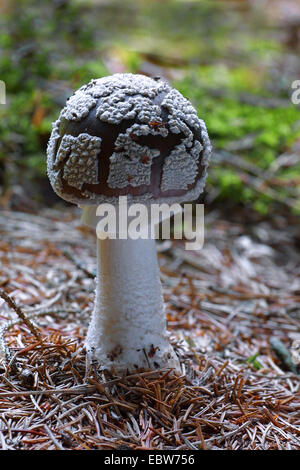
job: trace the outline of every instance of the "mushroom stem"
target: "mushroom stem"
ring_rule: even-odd
[[[113,367],[117,370],[134,370],[138,368],[152,369],[170,367],[180,371],[179,361],[168,339],[163,299],[157,259],[155,239],[108,239],[103,240],[97,239],[98,272],[95,305],[86,341],[86,347],[92,358],[96,359],[106,368]]]

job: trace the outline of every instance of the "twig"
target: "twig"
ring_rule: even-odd
[[[26,325],[34,336],[40,341],[42,341],[42,338],[40,334],[32,323],[26,316],[22,311],[20,307],[16,305],[14,301],[6,292],[1,289],[0,290],[0,297],[4,299],[11,309],[13,309],[15,312],[19,317]]]
[[[96,273],[95,272],[91,272],[84,267],[82,263],[78,262],[69,251],[65,250],[62,251],[62,252],[64,256],[72,262],[75,266],[86,274],[89,278],[93,279],[96,277]]]

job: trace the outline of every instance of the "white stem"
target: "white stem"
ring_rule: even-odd
[[[155,240],[151,239],[125,239],[109,239],[97,240],[98,271],[95,306],[87,335],[86,346],[91,356],[97,360],[106,368],[114,367],[118,370],[123,369],[133,370],[138,367],[149,368],[157,368],[172,367],[180,371],[179,361],[168,340],[166,328],[166,322],[156,249]]]

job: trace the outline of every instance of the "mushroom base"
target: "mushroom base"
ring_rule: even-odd
[[[148,369],[173,368],[181,372],[179,361],[168,339],[162,292],[157,259],[155,240],[151,239],[107,239],[103,240],[97,239],[98,263],[98,273],[95,305],[86,341],[86,348],[91,360],[97,360],[105,369],[126,370],[133,371],[139,368]]]

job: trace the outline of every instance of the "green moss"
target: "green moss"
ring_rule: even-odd
[[[197,80],[201,86],[212,88],[216,88],[220,90],[225,90],[232,91],[236,93],[240,91],[253,92],[259,92],[263,90],[263,84],[266,77],[265,71],[263,67],[246,66],[230,67],[223,63],[218,63],[216,64],[211,64],[202,66],[197,68]]]
[[[41,177],[45,175],[46,169],[46,161],[44,157],[40,154],[36,155],[32,155],[26,159],[26,167],[30,170],[31,170],[30,174],[35,174],[41,176]]]
[[[257,105],[246,104],[237,92],[235,97],[227,97],[226,93],[222,94],[222,89],[219,97],[215,95],[208,90],[200,87],[195,83],[195,79],[187,78],[182,81],[175,84],[182,93],[190,99],[196,106],[199,114],[205,121],[216,146],[223,146],[227,142],[242,138],[253,133],[257,133],[254,152],[260,151],[260,157],[263,149],[276,149],[277,151],[292,140],[300,133],[297,124],[300,120],[300,111],[296,106],[292,105],[285,107],[274,107],[265,108],[263,100],[261,107],[259,104],[260,97],[256,95]],[[263,157],[258,159],[258,163],[263,161]],[[268,154],[267,160],[269,164],[270,159]]]
[[[107,75],[108,71],[101,60],[90,60],[83,62],[79,63],[74,57],[67,62],[67,66],[64,70],[63,77],[71,82],[74,89],[75,89],[90,81],[92,79],[101,77]],[[59,68],[56,72],[57,75],[60,76],[60,71]]]
[[[269,211],[269,204],[262,200],[256,200],[253,204],[253,208],[262,215],[266,215]]]
[[[141,58],[140,54],[132,50],[128,50],[120,49],[119,52],[120,57],[126,67],[126,70],[131,73],[137,73],[142,62],[142,58]]]
[[[264,367],[262,365],[257,359],[258,358],[260,353],[259,352],[249,357],[246,362],[249,364],[250,364],[257,370],[258,370]]]
[[[289,102],[289,84],[286,78],[272,75],[278,68],[269,64],[284,54],[284,48],[262,18],[251,18],[251,14],[240,14],[220,2],[168,0],[164,2],[135,1],[93,2],[76,1],[56,2],[46,1],[39,5],[33,0],[19,0],[17,13],[4,20],[0,18],[0,79],[6,81],[8,104],[0,107],[0,159],[14,161],[23,179],[24,168],[28,177],[40,177],[45,169],[45,153],[52,122],[57,118],[63,102],[77,88],[91,79],[106,75],[112,71],[105,67],[103,57],[116,56],[127,72],[154,71],[158,65],[171,76],[178,66],[180,79],[173,83],[196,107],[200,117],[205,120],[215,151],[230,149],[232,142],[251,138],[251,145],[237,151],[239,157],[252,164],[263,174],[281,153],[285,152],[300,135],[300,110]],[[250,185],[246,180],[243,168],[230,167],[230,162],[215,163],[213,154],[209,172],[207,190],[218,188],[220,201],[232,201],[252,207],[263,215],[272,208],[273,201]],[[286,198],[288,182],[299,178],[300,164],[278,170],[276,177],[285,183],[276,190],[279,197]],[[272,99],[286,99],[287,106],[272,105]],[[34,115],[40,107],[44,118],[35,120]]]
[[[219,186],[223,193],[229,195],[231,192],[234,198],[236,196],[235,195],[239,194],[242,187],[242,182],[238,174],[237,174],[233,171],[229,169],[220,168],[216,168],[214,173],[215,177],[219,180]]]
[[[284,49],[282,45],[278,41],[261,37],[253,38],[255,37],[250,37],[247,41],[246,47],[249,52],[252,52],[259,55],[264,57],[273,53],[280,53],[284,52]]]
[[[284,107],[265,107],[263,99],[258,95],[252,94],[257,105],[248,104],[239,93],[247,82],[241,79],[239,87],[237,77],[245,76],[245,70],[241,69],[219,73],[220,78],[215,76],[216,67],[209,66],[200,71],[194,72],[181,81],[176,83],[179,90],[194,103],[198,111],[199,116],[205,120],[215,151],[226,149],[228,145],[234,141],[241,141],[249,136],[253,136],[253,143],[249,149],[238,151],[239,157],[243,158],[263,171],[268,169],[278,156],[288,148],[299,135],[300,111],[297,107],[291,104]],[[271,207],[271,199],[256,191],[241,180],[242,169],[233,168],[224,167],[214,163],[213,154],[208,181],[213,187],[218,187],[220,191],[219,200],[232,198],[237,202],[251,205],[254,209],[262,214],[266,214]],[[295,177],[300,168],[283,169],[276,175],[279,179],[284,178],[288,179],[291,175]],[[284,199],[286,189],[277,189],[278,196]],[[261,85],[259,80],[253,83],[254,88]],[[216,88],[218,83],[221,88]]]

